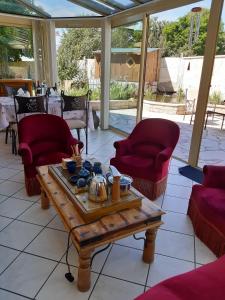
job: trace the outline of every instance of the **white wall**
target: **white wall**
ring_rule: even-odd
[[[187,98],[192,99],[197,98],[198,94],[200,80],[202,68],[203,60],[202,55],[197,57],[170,57],[162,58],[161,63],[160,70],[159,83],[165,83],[171,81],[175,91],[180,87],[185,91],[187,88]],[[225,82],[224,78],[225,70],[225,55],[221,55],[215,57],[214,67],[210,92],[217,91],[221,91],[225,100]]]

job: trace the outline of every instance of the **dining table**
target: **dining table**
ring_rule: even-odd
[[[14,98],[12,97],[8,96],[6,97],[0,97],[0,130],[4,129],[8,127],[10,122],[16,122],[16,116],[15,111]],[[59,96],[51,96],[49,97],[48,98],[48,113],[56,115],[61,116],[61,97]],[[75,111],[71,111],[65,112],[63,113],[63,117],[65,120],[70,119],[81,119],[85,121],[85,111],[83,110],[73,110]],[[90,130],[94,130],[94,124],[91,104],[89,101],[88,122],[88,126]],[[19,120],[30,114],[22,114],[18,116]]]

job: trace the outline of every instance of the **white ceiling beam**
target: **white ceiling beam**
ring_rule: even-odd
[[[152,1],[130,8],[107,17],[111,20],[112,27],[120,26],[123,25],[136,22],[142,20],[143,17],[146,13],[153,14],[157,13],[171,9],[177,8],[183,6],[194,3],[200,2],[203,0],[152,0]]]
[[[80,18],[69,18],[71,19],[65,18],[54,18],[50,19],[55,21],[55,27],[58,28],[70,28],[74,27],[79,28],[89,28],[93,27],[96,28],[100,28],[102,25],[102,20],[105,18],[99,17],[82,17]]]

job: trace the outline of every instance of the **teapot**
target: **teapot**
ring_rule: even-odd
[[[107,194],[107,190],[106,179],[101,174],[97,174],[97,175],[93,177],[90,183],[88,192],[88,196],[89,200],[96,202],[103,202],[107,200],[108,198]]]

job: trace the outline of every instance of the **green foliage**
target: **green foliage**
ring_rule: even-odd
[[[131,48],[135,47],[135,44],[141,42],[142,36],[142,30],[137,30],[125,27],[119,26],[121,27],[117,27],[112,30],[112,40],[111,44],[112,48]]]
[[[131,98],[134,98],[137,92],[137,88],[135,85],[131,84],[124,84],[117,82],[112,82],[110,85],[110,99],[115,100],[127,100]]]
[[[149,30],[148,43],[149,47],[154,48],[163,48],[164,41],[163,30],[167,23],[169,22],[165,21],[161,21],[156,17],[151,17],[150,19],[149,26]]]
[[[162,31],[164,39],[164,56],[179,56],[183,53],[184,56],[191,55],[204,55],[204,51],[206,38],[207,34],[207,30],[209,15],[209,9],[203,9],[200,19],[200,26],[199,35],[197,41],[193,45],[190,50],[188,45],[189,39],[191,19],[191,13],[188,14],[180,18],[177,21],[166,23]],[[221,24],[218,37],[217,48],[217,54],[221,54],[225,52],[225,34],[223,30],[223,24]]]
[[[79,73],[79,68],[76,61],[83,59],[84,57],[89,58],[93,58],[94,56],[93,51],[100,49],[101,45],[101,38],[99,29],[93,28],[73,28],[64,32],[61,43],[60,48],[59,46],[57,56],[58,72],[59,78],[62,82],[62,80],[73,80],[75,76]]]
[[[96,89],[95,87],[92,91],[91,96],[91,100],[100,100],[101,94],[101,90],[98,86]]]
[[[83,88],[71,88],[70,90],[66,91],[66,95],[73,96],[81,96],[87,94],[88,89],[85,87]]]
[[[144,99],[149,100],[155,101],[156,99],[156,94],[153,92],[151,87],[149,87],[145,89],[144,95]]]
[[[182,88],[179,88],[177,92],[177,102],[180,103],[184,101],[185,97],[185,93]]]
[[[216,90],[212,92],[209,96],[209,103],[214,104],[219,104],[223,101],[223,97],[221,91],[216,91]]]

